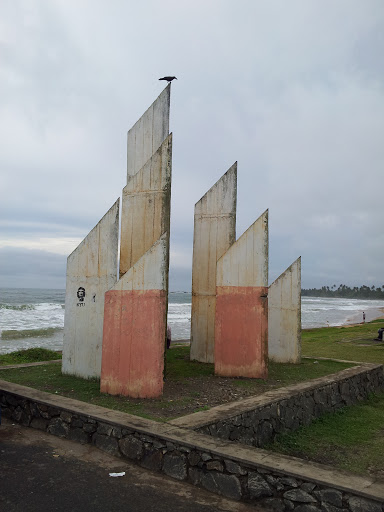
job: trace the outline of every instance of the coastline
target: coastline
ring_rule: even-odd
[[[2,317],[0,323],[0,353],[6,353],[36,347],[47,348],[53,350],[61,350],[63,345],[64,310],[61,306],[60,300],[49,291],[40,290],[38,294],[27,296],[23,293],[19,296],[6,298],[5,302],[1,305]],[[303,297],[301,305],[301,325],[303,331],[313,329],[332,327],[349,327],[362,325],[364,310],[366,317],[366,322],[384,318],[384,300],[365,300],[330,298],[314,297]],[[190,337],[191,315],[191,295],[187,293],[175,293],[170,293],[170,299],[168,313],[168,322],[172,329],[172,336],[176,343],[188,344]]]
[[[309,305],[302,300],[302,329],[311,329],[325,327],[344,327],[354,325],[358,325],[363,323],[363,313],[365,313],[365,321],[368,322],[384,317],[384,306],[382,301],[375,301],[376,303],[368,301],[357,301],[350,299],[343,300],[341,299],[325,299],[313,297]],[[307,320],[303,322],[304,317]]]
[[[366,314],[366,322],[374,321],[375,320],[384,319],[384,307],[380,307],[382,308],[377,308],[367,309]],[[346,327],[350,326],[363,325],[364,323],[363,321],[359,322],[354,322],[350,323],[349,319],[346,324],[342,325],[339,326],[342,327]]]
[[[302,331],[332,327],[337,328],[344,328],[361,326],[373,321],[378,320],[384,320],[384,307],[382,308],[376,308],[371,310],[369,316],[367,309],[366,316],[366,320],[364,323],[363,321],[357,322],[349,319],[344,323],[336,325],[325,325],[313,327],[308,327],[302,328]]]

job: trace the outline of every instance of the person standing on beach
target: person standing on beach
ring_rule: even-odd
[[[365,312],[363,312],[363,323],[365,323],[365,321],[366,317]]]
[[[170,347],[171,341],[171,328],[168,324],[167,327],[167,349],[171,348]]]

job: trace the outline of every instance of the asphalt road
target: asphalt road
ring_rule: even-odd
[[[3,423],[0,427],[0,509],[9,512],[51,512],[55,511],[78,512],[153,512],[211,512],[218,511],[241,512],[262,511],[257,507],[238,503],[212,494],[185,483],[179,482],[162,475],[155,474],[104,453],[90,445],[82,445],[32,429],[16,425],[3,418]],[[126,472],[124,477],[110,477],[111,472]]]

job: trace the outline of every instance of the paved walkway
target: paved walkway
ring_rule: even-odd
[[[127,462],[113,457],[90,445],[82,445],[35,430],[15,424],[3,418],[3,423],[0,427],[0,509],[9,512],[39,512],[44,511],[99,512],[212,512],[217,511],[240,512],[251,512],[262,511],[257,507],[243,504],[222,498],[187,484],[175,481],[164,476],[151,473]],[[124,477],[109,477],[110,472],[126,472]]]

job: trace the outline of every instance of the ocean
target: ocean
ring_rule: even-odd
[[[16,350],[34,347],[42,347],[58,350],[62,349],[63,339],[65,290],[37,289],[10,289],[0,288],[0,353],[7,353]],[[302,328],[344,325],[361,322],[364,310],[367,322],[383,315],[384,301],[374,300],[302,297]],[[169,296],[168,321],[171,327],[173,340],[187,340],[190,336],[191,301],[191,294],[186,292],[171,292]]]

